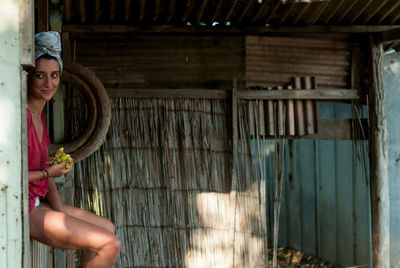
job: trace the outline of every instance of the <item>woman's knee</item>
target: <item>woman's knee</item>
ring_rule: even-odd
[[[106,229],[112,233],[115,234],[116,229],[115,226],[111,221],[107,220],[105,227],[105,229]]]
[[[116,258],[119,254],[121,247],[121,241],[114,235],[110,235],[110,237],[103,245],[100,250],[103,250],[109,253],[111,253],[111,251]]]

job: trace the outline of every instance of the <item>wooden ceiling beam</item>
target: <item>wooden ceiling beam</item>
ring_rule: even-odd
[[[145,17],[146,13],[146,0],[140,0],[139,3],[140,7],[139,5],[139,23],[142,23]]]
[[[109,0],[109,18],[112,23],[114,21],[116,17],[117,7],[116,1],[112,0]]]
[[[181,20],[181,22],[186,23],[188,18],[192,11],[195,5],[195,0],[188,0],[186,4],[186,6],[183,14]]]
[[[132,4],[132,0],[125,0],[124,11],[124,21],[128,21],[129,20],[131,16]]]
[[[336,7],[335,5],[333,6],[334,8],[325,19],[324,23],[326,24],[330,23],[329,22],[332,18],[337,12],[345,1],[346,0],[341,0],[340,3],[336,4]]]
[[[391,20],[391,24],[392,24],[400,18],[400,9],[397,14],[397,15],[394,16]]]
[[[95,6],[93,14],[94,20],[96,23],[99,22],[101,13],[101,1],[99,0],[95,0]]]
[[[162,12],[162,0],[156,0],[155,3],[154,7],[154,11],[153,20],[156,22],[159,18],[159,17]]]
[[[377,20],[377,24],[379,24],[388,16],[400,5],[400,1],[395,2],[397,3],[391,5],[388,9],[383,12],[381,13],[383,13]]]
[[[381,2],[377,2],[379,1],[375,2],[380,4],[377,6],[371,6],[370,11],[364,12],[367,14],[364,18],[363,20],[363,24],[367,24],[371,19],[371,18],[377,14],[377,12],[381,10],[382,8],[389,0],[382,0]]]
[[[246,15],[256,1],[252,0],[254,1],[248,1],[248,2],[245,9],[243,11],[238,21],[236,22],[239,24],[243,21],[246,16]]]
[[[281,2],[278,2],[274,7],[270,14],[268,16],[265,21],[266,24],[269,24],[270,22],[270,21],[276,13],[281,6],[282,5]]]
[[[400,29],[400,25],[391,26],[382,25],[373,26],[359,25],[337,26],[326,26],[322,25],[314,26],[293,26],[271,27],[262,26],[241,28],[224,26],[218,27],[187,27],[171,25],[150,26],[145,29],[136,26],[124,25],[85,25],[63,24],[62,30],[66,32],[77,33],[86,33],[90,32],[105,33],[131,33],[135,32],[146,33],[194,33],[198,32],[211,33],[226,33],[249,34],[256,34],[254,35],[273,33],[375,33]]]
[[[200,23],[203,17],[204,12],[208,4],[209,0],[203,0],[202,2],[196,18],[196,23]],[[218,11],[219,10],[216,10],[216,14]],[[212,24],[213,20],[213,18],[211,21]]]
[[[232,4],[230,9],[225,20],[224,24],[227,24],[225,23],[230,22],[231,19],[234,11],[237,5],[239,0],[234,0],[233,4]]]
[[[81,23],[85,23],[87,20],[86,11],[86,7],[85,3],[87,2],[84,1],[79,1],[79,13],[80,21]]]
[[[173,19],[175,14],[176,6],[176,0],[170,0],[169,3],[169,8],[168,6],[169,14],[167,18],[167,22],[170,23]]]
[[[307,24],[313,24],[319,19],[323,12],[324,12],[331,2],[324,2],[324,3],[320,5],[318,9],[315,13],[315,14]]]
[[[357,9],[355,13],[356,14],[351,14],[350,16],[351,20],[350,18],[350,24],[353,24],[356,19],[372,4],[374,0],[368,0],[368,2],[367,3],[363,3],[361,8]]]
[[[283,24],[288,16],[289,16],[290,13],[295,4],[288,4],[290,5],[286,6],[285,5],[286,9],[280,20],[280,24]]]
[[[345,11],[340,14],[336,21],[336,23],[340,23],[351,10],[359,1],[360,0],[353,0],[355,1],[350,1],[350,4],[346,7]],[[347,2],[349,2],[348,0]]]
[[[251,23],[255,23],[258,19],[262,18],[262,15],[266,14],[269,9],[271,8],[272,4],[267,1],[264,1],[262,4],[262,5],[259,9],[257,13],[254,17]]]
[[[297,24],[299,20],[303,17],[304,13],[309,9],[310,5],[308,4],[306,5],[304,5],[304,6],[297,15],[293,22],[293,24]]]

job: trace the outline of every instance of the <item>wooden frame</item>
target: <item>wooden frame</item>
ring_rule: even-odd
[[[304,99],[327,100],[350,100],[359,99],[356,89],[298,89],[294,90],[237,90],[237,99],[263,99],[265,100],[270,99]],[[230,97],[230,90],[197,89],[106,89],[110,97],[122,97],[145,98],[185,98],[208,99],[226,99]]]

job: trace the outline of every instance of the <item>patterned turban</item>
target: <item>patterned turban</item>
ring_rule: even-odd
[[[49,55],[53,57],[58,61],[60,68],[60,73],[62,73],[63,67],[63,63],[61,57],[61,41],[60,36],[57,32],[53,31],[50,31],[46,32],[41,32],[36,34],[35,37],[35,61],[39,58],[44,55]]]

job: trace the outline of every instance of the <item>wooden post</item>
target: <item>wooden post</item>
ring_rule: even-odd
[[[377,42],[375,38],[371,36],[370,43],[371,47],[372,73],[371,75],[372,81],[368,99],[369,99],[370,135],[370,167],[371,189],[372,219],[372,267],[377,268],[390,267],[390,252],[389,227],[390,223],[389,218],[389,187],[388,164],[388,141],[386,117],[383,64],[383,50],[382,43]]]
[[[232,253],[232,258],[233,268],[235,265],[235,247],[236,239],[235,241],[236,235],[236,213],[237,205],[238,183],[237,167],[238,149],[238,129],[237,108],[238,104],[237,91],[237,80],[233,78],[232,97],[232,155],[231,186],[231,192],[230,196],[231,202],[234,202],[234,209],[233,230]]]
[[[238,190],[237,179],[237,171],[238,141],[238,130],[237,109],[237,103],[238,99],[237,94],[237,80],[233,78],[232,99],[232,178],[231,189],[232,191],[236,191]]]

